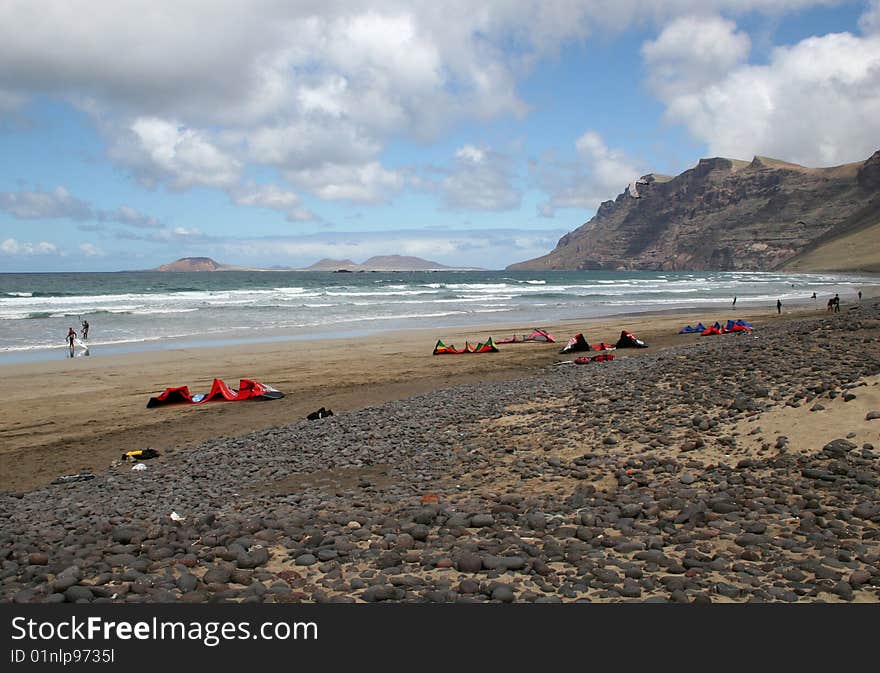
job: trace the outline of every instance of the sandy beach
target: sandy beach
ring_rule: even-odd
[[[682,324],[728,317],[708,314],[643,316],[548,327],[562,340],[574,331],[612,343],[623,327],[652,344],[646,350],[618,351],[613,362],[558,365],[560,344],[515,344],[493,355],[430,356],[436,337],[456,344],[489,336],[489,331],[436,334],[407,332],[349,343],[275,343],[259,347],[206,349],[10,366],[4,373],[23,393],[11,411],[16,427],[4,427],[3,470],[7,491],[0,494],[0,601],[129,603],[472,602],[880,602],[880,501],[880,301],[871,299],[831,315],[811,307],[779,316],[739,311],[757,327],[754,333],[708,337],[675,334]],[[145,409],[146,399],[171,383],[205,389],[213,375],[233,380],[246,374],[285,390],[284,400]],[[133,467],[116,459],[127,449],[157,447],[162,456]],[[47,486],[53,476],[87,469],[96,472],[90,480]],[[63,392],[45,409],[42,379]],[[323,405],[337,414],[312,423],[303,416]],[[496,326],[491,337],[524,332],[526,327]]]
[[[575,321],[545,325],[556,337],[558,344],[528,343],[501,345],[499,353],[479,355],[431,356],[437,338],[460,347],[490,337],[497,339],[530,332],[533,325],[495,325],[461,329],[454,332],[411,330],[347,339],[316,339],[246,345],[164,350],[102,357],[97,347],[93,357],[0,366],[6,388],[17,392],[4,401],[0,435],[0,490],[21,490],[43,485],[62,474],[103,470],[125,451],[146,448],[188,447],[211,438],[231,437],[299,420],[322,406],[339,412],[375,405],[462,383],[500,381],[531,376],[570,356],[558,355],[567,338],[582,331],[589,342],[616,342],[621,329],[629,329],[649,344],[649,349],[618,351],[618,358],[634,357],[702,340],[700,336],[676,334],[685,324],[743,317],[762,329],[800,316],[824,315],[824,308],[798,307],[778,315],[755,309],[683,313],[677,312]],[[146,400],[169,387],[187,385],[193,393],[207,391],[216,376],[235,386],[242,377],[262,381],[285,392],[285,398],[273,402],[213,403],[196,408],[178,407],[146,409]]]

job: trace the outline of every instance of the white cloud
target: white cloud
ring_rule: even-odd
[[[324,120],[298,120],[282,126],[262,126],[238,137],[247,145],[247,156],[250,160],[265,164],[275,165],[291,170],[314,168],[324,163],[346,164],[359,163],[372,159],[381,149],[381,144],[374,138],[366,136],[351,124],[343,120],[332,124]]]
[[[284,172],[284,177],[292,183],[310,190],[322,199],[332,201],[345,201],[365,203],[385,202],[402,189],[404,182],[404,177],[400,172],[387,170],[377,162],[370,162],[360,165],[324,164],[312,169],[290,170]]]
[[[269,208],[283,213],[289,222],[315,220],[315,216],[301,205],[298,195],[292,192],[284,190],[276,185],[272,184],[263,185],[249,184],[230,190],[230,196],[237,205]]]
[[[517,93],[517,82],[534,63],[564,46],[590,37],[694,13],[785,12],[837,0],[613,0],[544,2],[537,0],[450,0],[440,3],[429,0],[326,0],[319,2],[228,0],[208,12],[204,1],[92,0],[88,20],[83,20],[81,3],[0,2],[0,104],[15,105],[38,94],[67,99],[90,111],[108,138],[110,159],[128,168],[147,185],[166,184],[177,190],[202,185],[227,189],[239,183],[246,163],[266,164],[299,176],[299,183],[321,198],[375,199],[364,178],[340,182],[338,172],[368,173],[393,194],[394,170],[378,165],[381,152],[393,137],[429,139],[463,121],[522,115],[529,109]]]
[[[25,255],[29,256],[34,255],[41,255],[56,254],[59,252],[57,246],[51,243],[44,241],[38,243],[20,242],[13,238],[7,238],[0,245],[0,252],[12,256]]]
[[[774,48],[766,65],[736,64],[710,81],[704,79],[705,71],[699,64],[704,56],[696,50],[690,53],[690,63],[683,52],[678,54],[675,68],[669,67],[662,78],[669,83],[660,89],[661,99],[666,103],[668,119],[685,125],[694,137],[707,144],[711,155],[748,159],[757,154],[771,156],[808,165],[831,165],[864,159],[876,150],[880,131],[880,35],[860,37],[845,32],[809,38],[791,46]],[[737,44],[734,24],[723,22],[728,36],[715,36],[720,43]],[[651,77],[656,67],[667,68],[671,63],[658,59],[648,63]],[[665,41],[662,34],[657,43]]]
[[[112,211],[106,212],[102,212],[100,219],[119,223],[132,226],[139,228],[154,229],[162,228],[163,224],[160,221],[153,217],[145,215],[130,206],[123,205]]]
[[[142,233],[130,230],[118,230],[112,233],[117,240],[141,241],[158,244],[179,243],[185,244],[194,243],[205,243],[216,239],[197,228],[179,227],[168,228]]]
[[[169,239],[173,240],[194,239],[200,239],[206,237],[203,231],[196,227],[188,228],[178,226],[168,230],[169,234]]]
[[[165,226],[155,218],[143,214],[129,206],[123,205],[111,211],[96,209],[89,203],[74,196],[64,186],[57,186],[53,191],[33,191],[23,190],[16,192],[0,192],[0,211],[4,211],[18,219],[66,219],[82,222],[78,228],[85,231],[98,231],[104,229],[103,222],[113,222],[134,227],[158,229]]]
[[[465,145],[457,150],[455,155],[457,159],[465,160],[474,163],[480,163],[485,159],[486,155],[485,150],[475,147],[472,145]]]
[[[859,19],[859,27],[863,34],[868,35],[880,33],[880,0],[871,0],[863,13]]]
[[[664,28],[658,38],[643,45],[642,54],[650,72],[648,83],[652,89],[665,96],[687,93],[710,85],[747,59],[751,46],[751,40],[747,34],[736,31],[736,23],[717,17],[688,16],[677,19]]]
[[[496,152],[487,147],[478,147],[468,144],[456,150],[456,165],[450,175],[442,179],[438,187],[443,203],[448,207],[453,209],[502,211],[518,208],[521,202],[521,192],[516,186],[516,173],[513,162],[507,155]]]
[[[532,173],[537,185],[549,195],[548,200],[538,205],[538,213],[543,217],[553,217],[556,209],[563,208],[594,209],[603,201],[614,198],[624,190],[629,182],[647,172],[644,166],[621,150],[608,147],[600,135],[594,131],[587,131],[576,140],[577,161],[560,161],[553,153],[548,153],[532,164]]]
[[[0,192],[0,209],[19,219],[31,219],[58,218],[78,220],[86,220],[95,218],[95,213],[89,204],[73,196],[63,186],[59,186],[50,192],[36,191]]]
[[[91,243],[83,243],[79,245],[80,251],[87,257],[95,257],[104,256],[106,253],[95,245]]]
[[[227,187],[238,181],[242,168],[241,162],[216,146],[205,132],[171,121],[154,117],[138,117],[125,128],[118,129],[108,153],[112,158],[130,168],[146,184],[152,185],[163,179],[169,179],[173,188],[183,189],[196,185]]]

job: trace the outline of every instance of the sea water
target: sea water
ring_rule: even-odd
[[[336,273],[330,272],[229,272],[175,273],[149,272],[0,274],[0,363],[64,357],[67,328],[81,329],[81,320],[89,321],[91,356],[106,353],[208,344],[351,335],[410,328],[450,328],[467,325],[518,324],[522,330],[554,321],[669,309],[724,308],[724,318],[737,318],[731,299],[737,297],[736,307],[775,309],[777,298],[787,305],[808,300],[815,291],[821,304],[836,292],[846,301],[854,299],[858,288],[877,282],[875,278],[854,275],[717,272],[469,271]],[[715,320],[715,313],[707,313],[706,320]]]

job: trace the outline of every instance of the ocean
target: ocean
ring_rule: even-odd
[[[70,326],[79,330],[81,319],[90,321],[90,356],[149,349],[334,336],[343,337],[410,328],[450,328],[467,325],[518,324],[523,330],[557,320],[674,309],[723,308],[724,317],[736,317],[730,301],[737,295],[737,307],[774,307],[778,298],[785,304],[808,301],[814,290],[822,303],[837,291],[845,302],[854,298],[859,288],[876,282],[876,278],[853,275],[732,272],[602,272],[464,271],[336,273],[328,272],[246,272],[176,273],[149,272],[0,274],[0,364],[66,357],[65,336]]]

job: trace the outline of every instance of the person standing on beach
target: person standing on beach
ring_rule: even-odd
[[[776,305],[778,314],[781,314],[781,310],[782,304],[781,300],[778,299]]]
[[[732,304],[732,306],[735,306],[736,304],[737,298],[738,297],[734,296]]]
[[[89,324],[87,320],[83,320],[82,323],[82,337],[84,341],[88,340],[89,330]]]
[[[860,302],[862,298],[862,292],[860,289],[858,292],[858,298]]]
[[[834,299],[834,312],[840,312],[840,303],[839,294],[836,293]]]
[[[76,332],[73,327],[70,327],[67,335],[67,339],[69,347],[69,351],[70,357],[74,357],[75,346]]]

